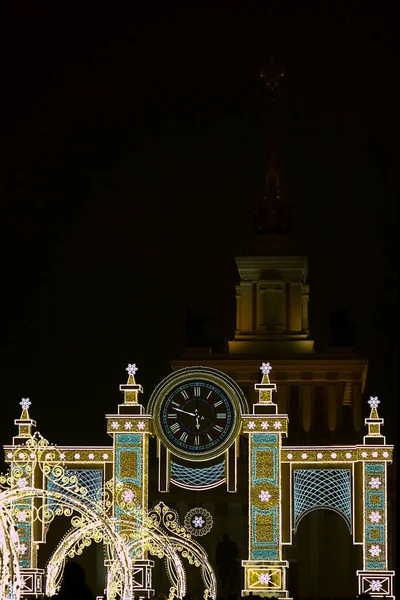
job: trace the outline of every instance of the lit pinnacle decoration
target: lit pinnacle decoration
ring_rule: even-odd
[[[377,396],[370,396],[368,403],[370,407],[370,413],[369,418],[365,419],[365,423],[368,428],[368,435],[364,439],[364,443],[370,443],[375,442],[374,438],[381,437],[379,438],[384,438],[381,432],[381,427],[384,423],[383,419],[379,417],[378,410],[378,406],[380,402]]]
[[[262,373],[262,382],[259,384],[255,384],[255,388],[259,393],[259,404],[272,404],[272,392],[276,390],[276,385],[270,383],[269,373],[271,372],[272,368],[269,362],[262,362],[260,369]]]
[[[142,386],[136,383],[135,379],[135,375],[138,370],[137,364],[133,363],[129,363],[126,369],[128,375],[128,379],[127,384],[121,384],[119,387],[120,391],[124,391],[124,404],[138,405],[138,393],[143,391]]]

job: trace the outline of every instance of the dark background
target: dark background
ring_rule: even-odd
[[[44,437],[61,444],[89,444],[106,442],[104,414],[115,410],[120,399],[118,384],[126,381],[126,363],[138,363],[137,381],[144,385],[146,399],[160,379],[169,373],[168,360],[181,355],[185,342],[184,324],[187,307],[202,309],[209,318],[209,334],[215,341],[234,334],[235,256],[243,252],[253,204],[262,194],[266,145],[265,106],[259,90],[259,67],[272,56],[286,68],[279,113],[283,194],[296,203],[296,225],[309,260],[311,330],[319,352],[329,345],[329,314],[336,306],[350,303],[358,354],[370,359],[367,394],[379,395],[390,441],[394,441],[397,394],[397,260],[398,142],[398,57],[395,42],[398,22],[386,3],[248,3],[212,8],[191,6],[181,10],[153,5],[126,13],[111,5],[14,3],[3,16],[1,147],[1,213],[2,303],[0,396],[1,400],[0,440],[10,443],[21,396],[32,398],[31,413]]]

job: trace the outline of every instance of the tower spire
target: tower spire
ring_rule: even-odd
[[[265,185],[262,200],[258,203],[254,212],[254,231],[259,234],[270,233],[274,234],[290,233],[292,228],[292,219],[288,204],[284,202],[281,196],[278,156],[277,115],[277,100],[281,81],[284,76],[284,70],[271,58],[267,65],[260,68],[260,76],[264,86],[267,105],[267,155],[265,179]]]

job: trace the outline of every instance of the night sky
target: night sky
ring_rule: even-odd
[[[259,67],[272,56],[286,69],[279,108],[279,130],[283,195],[295,202],[297,229],[309,260],[311,330],[318,351],[325,351],[329,341],[329,314],[338,305],[350,305],[358,355],[370,359],[367,393],[379,395],[384,416],[393,416],[397,397],[397,254],[398,148],[398,62],[394,45],[396,21],[383,2],[370,11],[366,3],[312,3],[268,4],[244,3],[242,7],[168,9],[153,5],[141,12],[122,13],[108,5],[75,9],[66,5],[15,2],[3,20],[2,58],[1,255],[2,259],[1,398],[0,441],[10,443],[21,397],[32,398],[31,414],[43,435],[57,444],[106,443],[104,413],[114,412],[121,398],[117,386],[126,380],[126,363],[135,361],[140,369],[137,376],[148,398],[156,383],[170,372],[168,360],[181,356],[185,342],[185,316],[187,308],[200,309],[209,317],[209,335],[216,341],[234,334],[234,286],[237,281],[234,257],[244,252],[253,204],[262,196],[266,149],[265,106],[259,83]],[[394,435],[393,418],[385,433]]]

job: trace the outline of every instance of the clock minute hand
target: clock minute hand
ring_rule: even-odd
[[[175,410],[182,413],[192,416],[196,416],[195,413],[193,413],[177,408],[174,407]]]

